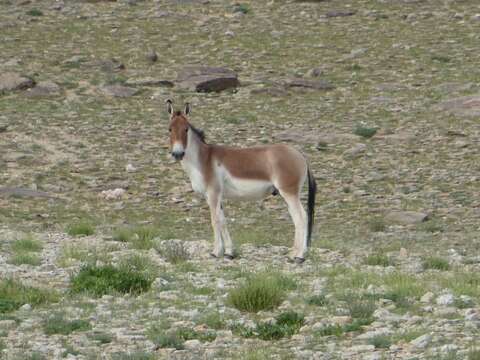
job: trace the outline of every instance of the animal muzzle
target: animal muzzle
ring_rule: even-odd
[[[178,161],[182,160],[185,154],[185,152],[183,151],[172,151],[172,153],[171,153],[174,159]]]

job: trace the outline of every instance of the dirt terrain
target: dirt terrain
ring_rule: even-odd
[[[0,359],[480,359],[480,238],[480,138],[480,4],[475,0],[335,0],[313,1],[128,0],[108,1],[0,0]],[[208,206],[193,192],[184,171],[168,154],[168,118],[164,100],[171,97],[180,109],[186,100],[192,104],[191,123],[205,131],[208,143],[248,146],[285,142],[304,152],[319,185],[312,248],[304,265],[289,264],[286,254],[293,241],[293,225],[280,195],[255,202],[225,202],[228,225],[240,256],[232,261],[208,258],[213,243]],[[263,309],[247,309],[235,301],[233,294],[249,284],[266,279],[279,299]],[[123,280],[131,282],[126,291],[80,280],[79,273],[109,268],[131,270]]]

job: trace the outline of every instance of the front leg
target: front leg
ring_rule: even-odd
[[[214,234],[214,249],[212,255],[216,257],[222,257],[224,253],[224,247],[222,235],[222,220],[223,214],[221,208],[221,193],[218,191],[210,191],[207,195],[207,202],[209,206],[211,217],[211,222]]]

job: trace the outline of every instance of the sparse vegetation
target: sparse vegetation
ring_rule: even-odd
[[[4,280],[0,280],[0,314],[16,310],[25,304],[30,304],[31,306],[35,306],[49,302],[54,302],[58,299],[58,295],[54,292],[50,290],[45,290],[26,286],[19,282],[13,279],[8,279]]]
[[[390,337],[385,335],[377,335],[370,339],[369,342],[370,344],[375,346],[376,349],[381,348],[379,349],[384,349],[388,348],[392,345],[392,341]]]
[[[373,232],[383,232],[386,230],[387,226],[385,219],[380,217],[376,217],[368,221],[368,228]]]
[[[445,271],[450,269],[450,265],[449,265],[448,261],[442,258],[433,256],[432,256],[425,258],[423,261],[423,267],[425,270],[430,269],[440,270]]]
[[[25,237],[14,241],[11,246],[13,252],[18,253],[33,252],[37,252],[41,251],[43,247],[41,242],[33,237],[29,236],[30,237]]]
[[[162,256],[165,257],[167,261],[173,264],[178,264],[187,261],[190,257],[189,253],[183,242],[177,241],[170,241],[165,243],[162,247],[158,246],[157,249]]]
[[[202,332],[198,332],[192,329],[184,328],[179,328],[175,330],[169,330],[162,324],[152,326],[148,331],[147,334],[149,338],[154,344],[160,348],[173,348],[180,350],[184,348],[184,342],[188,340],[196,339],[203,342],[208,341],[208,342],[213,341],[216,337],[215,333],[210,331]]]
[[[58,334],[67,335],[75,331],[85,331],[90,329],[92,327],[88,321],[79,319],[71,320],[67,320],[64,314],[58,313],[52,316],[48,317],[45,321],[43,326],[45,334],[49,335]]]
[[[9,261],[11,264],[18,265],[26,264],[34,266],[36,266],[40,265],[41,261],[41,259],[37,256],[39,255],[28,253],[18,253],[20,254],[15,254],[11,257]]]
[[[310,297],[306,299],[307,304],[312,305],[321,306],[325,306],[329,304],[329,302],[325,295],[315,295]]]

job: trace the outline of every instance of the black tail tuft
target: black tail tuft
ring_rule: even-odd
[[[314,220],[315,210],[315,200],[317,189],[316,183],[314,178],[309,168],[307,173],[308,177],[308,205],[307,210],[308,208],[307,217],[307,246],[310,247],[311,243],[311,238]]]

